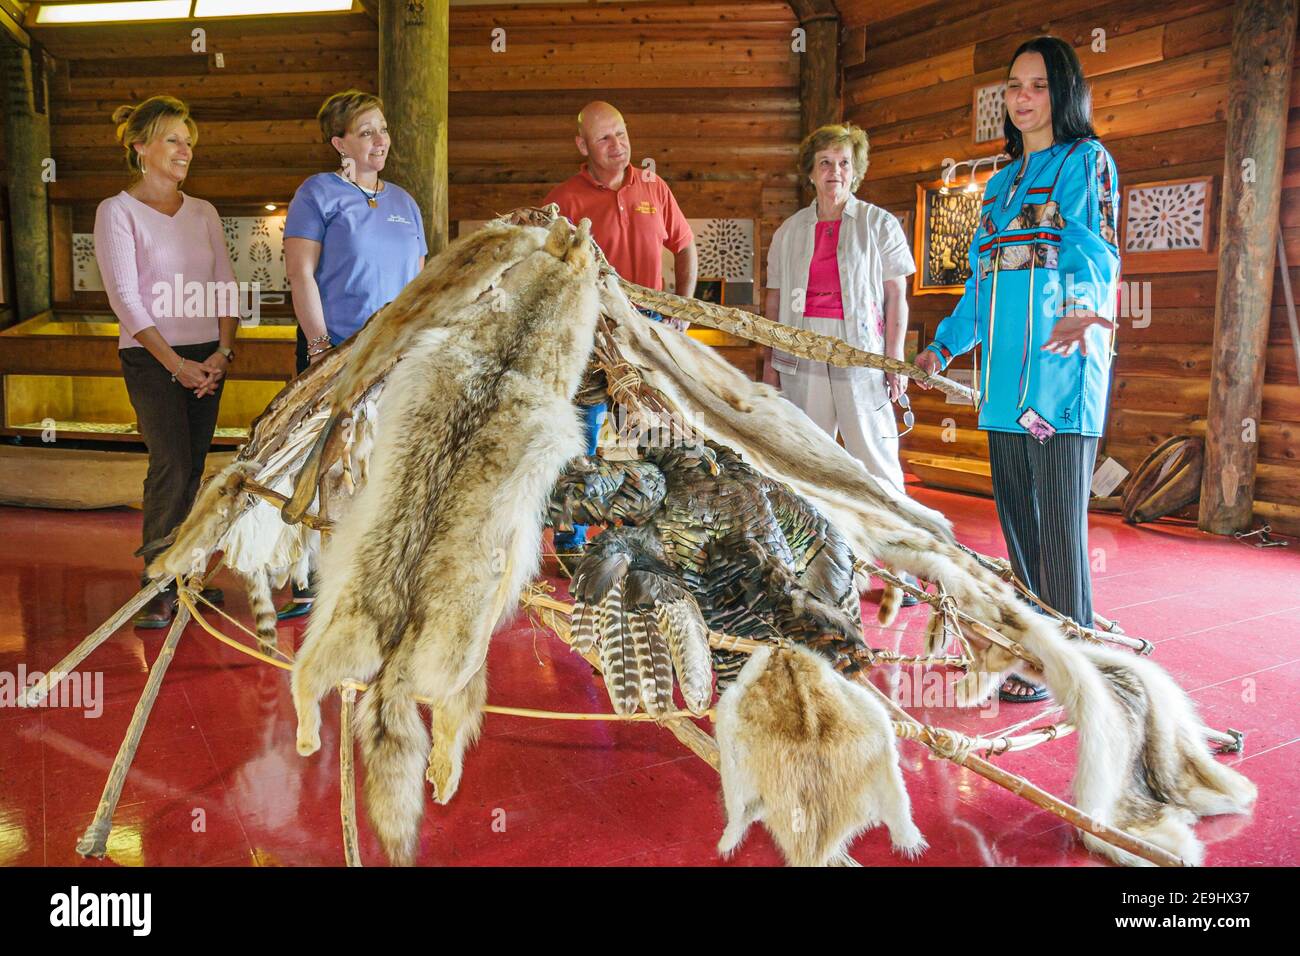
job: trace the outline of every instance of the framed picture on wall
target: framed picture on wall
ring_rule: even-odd
[[[971,192],[962,181],[945,188],[942,181],[917,184],[916,228],[913,243],[917,270],[913,278],[913,294],[960,293],[970,275],[969,248],[978,225],[983,193],[978,186],[989,178],[989,173],[973,180],[977,187]]]
[[[723,278],[699,278],[697,282],[694,297],[702,301],[720,305],[724,304],[724,291],[726,283]]]
[[[1121,257],[1126,271],[1133,271],[1134,266],[1167,268],[1178,267],[1213,266],[1214,234],[1214,175],[1124,185],[1123,190],[1120,244]]]
[[[975,144],[1001,140],[1004,135],[1004,120],[1006,115],[1005,100],[1006,83],[1000,82],[992,84],[976,87],[973,93],[972,114],[972,139]]]

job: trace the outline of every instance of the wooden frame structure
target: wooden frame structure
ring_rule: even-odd
[[[1074,731],[1069,724],[1057,723],[1034,727],[1023,734],[975,737],[918,722],[859,673],[853,676],[881,698],[893,717],[895,734],[974,772],[1102,840],[1157,865],[1183,865],[1182,859],[1132,834],[1099,821],[1068,802],[991,763],[989,757],[1042,745]],[[293,666],[286,655],[274,658],[224,634],[208,622],[200,609],[202,585],[215,570],[175,580],[180,605],[158,658],[153,665],[108,778],[96,814],[76,848],[83,856],[105,856],[113,818],[129,769],[181,635],[191,618],[213,637],[251,657],[284,670]],[[860,561],[856,571],[878,577],[932,606],[930,629],[940,628],[966,650],[961,656],[919,657],[863,649],[859,663],[867,667],[903,664],[965,667],[971,663],[968,634],[994,644],[1031,663],[1037,663],[1024,647],[962,611],[949,595],[931,593],[904,581],[887,568]],[[634,304],[788,349],[792,331],[746,312],[648,290],[620,280],[625,293]],[[319,372],[299,377],[267,410],[244,452],[259,461],[279,447],[274,437],[324,399],[330,379]],[[347,864],[359,866],[351,729],[356,696],[366,688],[357,680],[345,680],[340,687],[340,813]],[[139,609],[171,581],[156,580],[145,586],[41,679],[21,701],[33,707]],[[949,393],[964,393],[962,387],[903,362],[853,349],[840,341],[809,336],[799,347],[837,365],[864,365],[893,370],[930,381]],[[717,744],[685,711],[662,716],[656,721],[713,768],[719,768]],[[570,607],[533,586],[519,602],[568,645]],[[1149,654],[1150,643],[1124,635],[1114,623],[1099,617],[1100,630],[1075,626],[1066,630],[1075,639],[1119,644]],[[577,714],[488,705],[484,712],[550,719],[655,721],[649,715]],[[713,632],[709,640],[713,646],[747,653],[769,644]],[[612,396],[633,394],[635,372],[631,369],[606,369]],[[238,490],[283,506],[287,496],[247,481]],[[1241,749],[1241,733],[1208,731],[1207,736],[1226,751]],[[302,516],[309,526],[329,534],[328,504],[323,496],[317,513]],[[995,559],[968,552],[988,568],[1010,578],[1010,569]],[[250,629],[218,610],[234,627],[255,638]],[[583,657],[599,671],[599,656],[589,651]],[[299,474],[311,478],[311,460]],[[296,388],[299,402],[284,400]],[[264,424],[272,437],[259,433]]]

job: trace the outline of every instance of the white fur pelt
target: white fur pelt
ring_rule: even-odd
[[[502,269],[499,257],[481,264],[496,276],[489,289],[458,309],[410,320],[419,327],[387,381],[369,479],[323,550],[316,605],[292,677],[301,755],[320,748],[320,698],[347,677],[371,684],[361,702],[358,731],[366,770],[365,791],[368,816],[389,859],[398,865],[414,862],[423,810],[425,769],[436,800],[446,804],[459,786],[463,753],[478,734],[486,692],[486,659],[491,633],[514,609],[519,593],[537,568],[546,500],[565,463],[585,449],[582,429],[572,400],[590,355],[597,318],[596,269],[586,220],[575,230],[563,220],[548,230],[506,226],[517,259]],[[432,743],[419,714],[415,694],[433,702]],[[449,254],[461,270],[474,270],[475,262]],[[475,274],[456,276],[462,286],[476,286]]]
[[[801,645],[775,649],[766,646],[752,655],[717,704],[716,729],[727,824],[717,850],[727,857],[740,845],[751,822],[763,821],[788,864],[796,866],[855,865],[847,853],[848,844],[862,831],[882,822],[888,827],[894,849],[910,857],[920,854],[927,844],[912,820],[910,802],[902,777],[892,724],[882,704],[866,689],[844,679],[819,655]]]
[[[603,309],[619,323],[614,335],[622,356],[707,437],[730,447],[751,465],[814,503],[847,539],[856,554],[941,585],[966,613],[1016,642],[1043,664],[1041,677],[1078,731],[1078,759],[1073,788],[1077,806],[1103,822],[1122,827],[1132,822],[1123,808],[1141,803],[1138,780],[1115,771],[1115,754],[1155,748],[1180,780],[1209,774],[1206,765],[1219,767],[1211,789],[1225,795],[1218,803],[1198,795],[1161,794],[1156,800],[1176,809],[1183,804],[1243,808],[1250,781],[1210,759],[1194,709],[1170,677],[1151,661],[1136,661],[1154,700],[1178,698],[1184,703],[1169,710],[1169,732],[1152,740],[1153,728],[1135,728],[1113,686],[1113,672],[1103,672],[1093,646],[1069,639],[1055,621],[1030,609],[1007,583],[958,546],[945,518],[913,501],[886,494],[860,464],[775,389],[747,378],[710,348],[639,316],[612,279],[602,289]],[[957,684],[958,704],[976,706],[995,691],[1008,673],[1031,673],[1024,660],[967,632],[977,666]],[[1178,854],[1190,848],[1183,834],[1166,825],[1148,831],[1146,838]],[[1163,745],[1168,738],[1197,743],[1173,748]],[[1107,854],[1130,864],[1128,855]],[[1100,841],[1088,838],[1087,844],[1095,849]]]
[[[1173,852],[1192,866],[1203,863],[1204,849],[1191,827],[1200,816],[1248,812],[1258,795],[1255,785],[1240,773],[1214,760],[1208,753],[1200,721],[1189,698],[1165,671],[1148,659],[1103,646],[1081,645],[1082,652],[1104,677],[1107,688],[1119,706],[1125,733],[1118,736],[1123,748],[1111,750],[1105,765],[1111,774],[1078,781],[1080,805],[1095,816]],[[1144,866],[1145,862],[1081,830],[1085,845],[1120,863]]]

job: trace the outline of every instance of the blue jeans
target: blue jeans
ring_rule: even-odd
[[[587,442],[585,453],[589,455],[595,454],[597,448],[599,431],[607,413],[607,405],[602,403],[581,409],[584,414],[584,425]],[[554,540],[555,551],[573,551],[585,545],[588,525],[575,525],[571,533],[556,533]]]

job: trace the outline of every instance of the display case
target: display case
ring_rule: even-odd
[[[45,311],[0,333],[0,434],[58,440],[85,439],[131,442],[141,441],[123,378],[118,353],[119,325],[111,313]],[[250,424],[294,374],[296,326],[288,323],[240,327],[235,348],[237,355],[223,392],[214,445],[235,446],[246,440]]]

